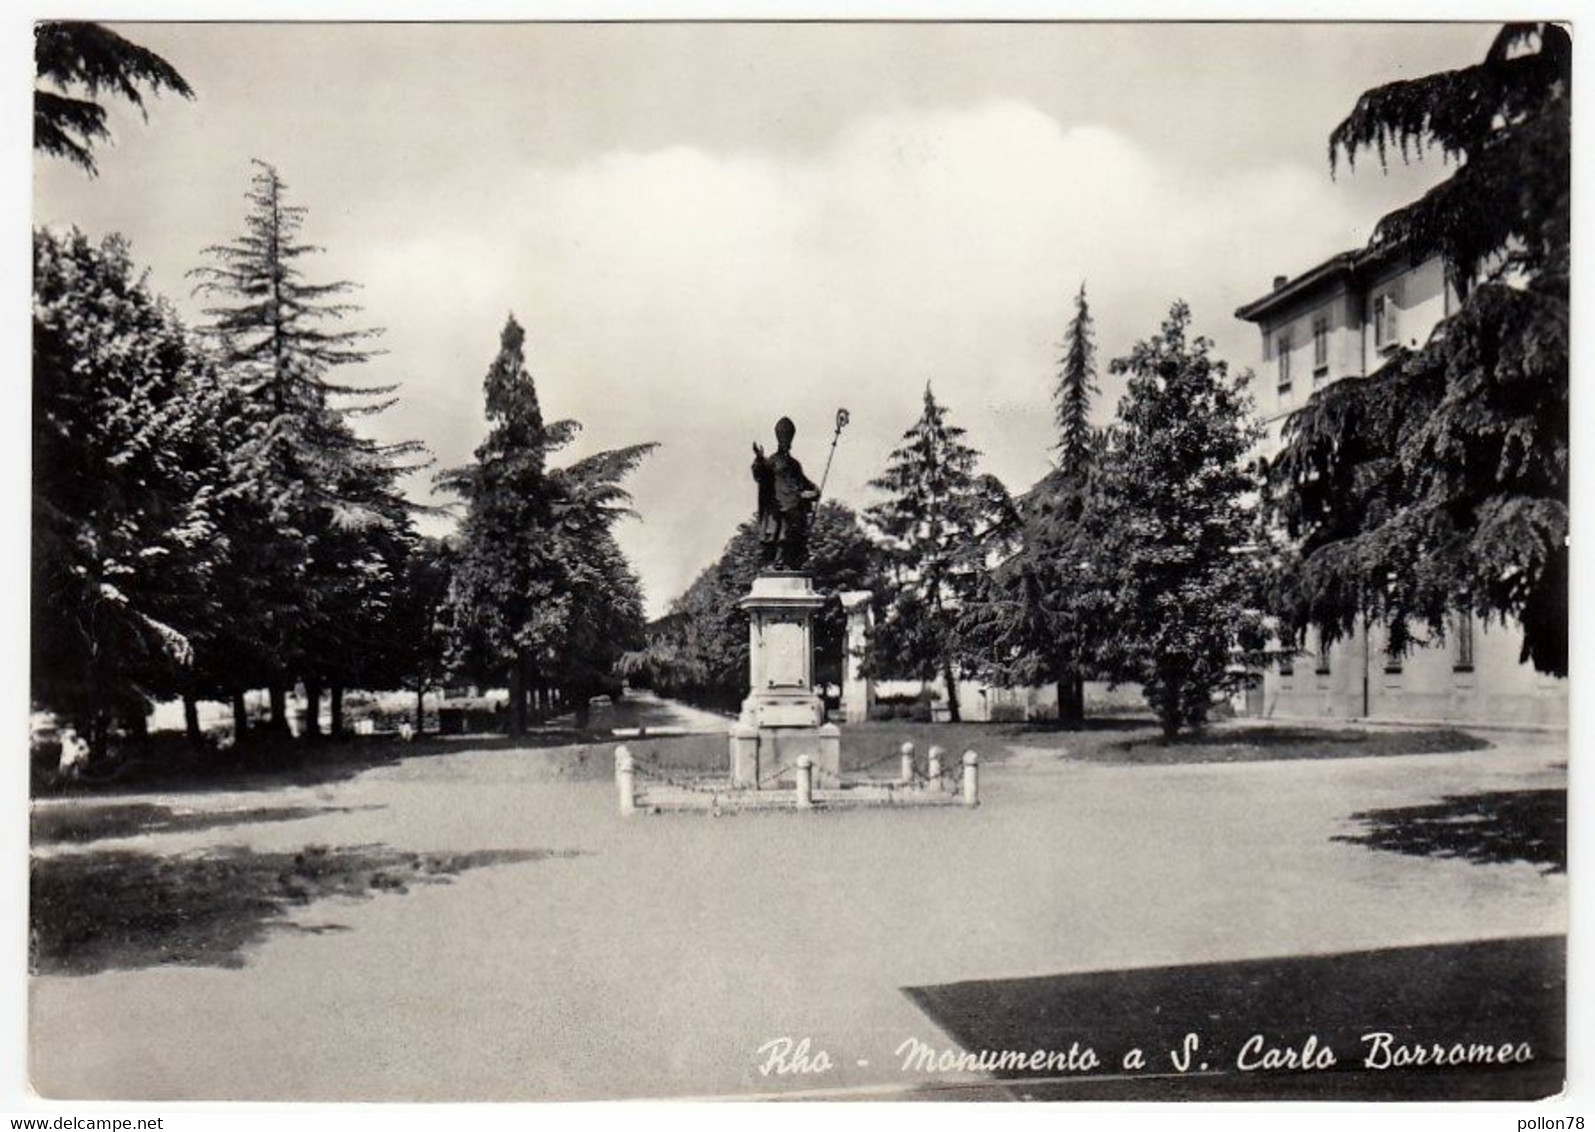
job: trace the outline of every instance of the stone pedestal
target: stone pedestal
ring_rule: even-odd
[[[748,596],[738,602],[750,620],[750,690],[737,723],[730,730],[731,785],[743,788],[771,788],[784,778],[790,780],[798,757],[807,754],[812,760],[815,787],[834,787],[840,783],[840,734],[836,726],[826,723],[823,699],[814,692],[813,617],[826,600],[812,589],[812,577],[805,572],[767,572],[757,577]]]

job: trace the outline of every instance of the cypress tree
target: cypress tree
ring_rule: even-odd
[[[484,682],[509,685],[512,734],[524,733],[529,721],[527,699],[535,687],[556,688],[575,702],[579,722],[585,722],[586,701],[625,650],[642,644],[641,588],[610,533],[630,498],[620,483],[654,446],[642,444],[597,453],[565,468],[550,467],[549,457],[572,440],[581,426],[573,420],[545,422],[533,376],[525,363],[525,329],[510,315],[502,331],[499,350],[484,379],[485,408],[490,428],[472,464],[439,474],[438,487],[457,495],[466,505],[446,601],[450,667]]]
[[[1093,397],[1099,394],[1095,379],[1095,352],[1093,323],[1086,295],[1086,288],[1083,281],[1075,299],[1076,312],[1067,329],[1054,398],[1058,438],[1055,445],[1059,467],[1083,480],[1091,458],[1093,445],[1093,430],[1090,417]]]

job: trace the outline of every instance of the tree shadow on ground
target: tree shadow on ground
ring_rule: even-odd
[[[1366,828],[1358,835],[1338,835],[1334,840],[1414,856],[1459,859],[1478,864],[1529,863],[1548,873],[1566,872],[1567,834],[1567,790],[1558,788],[1447,796],[1438,803],[1355,813],[1350,817]]]
[[[967,1097],[938,1093],[938,1099],[998,1099],[997,1085],[1012,1099],[1256,1100],[1531,1099],[1561,1090],[1565,1066],[1566,942],[1561,936],[1523,938],[1165,967],[973,981],[904,989],[904,993],[965,1052],[1020,1053],[1092,1048],[1100,1065],[1071,1072],[1055,1067],[997,1069]],[[1364,1064],[1374,1049],[1363,1035],[1390,1033],[1392,1046],[1529,1045],[1532,1058],[1527,1064],[1477,1060],[1469,1065],[1380,1066]],[[1333,1051],[1336,1063],[1311,1070],[1240,1063],[1242,1050],[1255,1034],[1269,1047],[1301,1049],[1310,1034]],[[1185,1073],[1177,1071],[1170,1052],[1183,1050],[1187,1033],[1199,1040]],[[1146,1069],[1126,1071],[1122,1061],[1133,1047],[1145,1052]]]
[[[303,806],[204,811],[177,810],[167,806],[149,803],[34,807],[30,815],[30,834],[33,845],[65,843],[78,844],[107,839],[132,837],[147,834],[179,833],[257,823],[293,821],[329,814],[341,814],[383,808],[379,806]]]
[[[489,866],[582,856],[580,851],[506,850],[416,854],[378,845],[338,847],[310,846],[297,853],[261,853],[237,846],[174,857],[127,851],[76,853],[33,859],[30,870],[30,969],[34,974],[79,975],[173,964],[231,967],[243,966],[245,949],[274,929],[319,933],[344,929],[338,924],[296,925],[285,919],[290,909],[330,897],[366,899],[378,893],[405,893],[414,885],[447,883],[460,872]]]

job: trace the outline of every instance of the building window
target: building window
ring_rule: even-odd
[[[1315,675],[1326,676],[1331,675],[1331,647],[1321,631],[1318,636],[1318,645],[1316,655]]]
[[[1314,319],[1312,327],[1313,339],[1313,372],[1315,388],[1327,377],[1329,369],[1328,361],[1329,347],[1329,320],[1326,314]]]
[[[1468,611],[1456,615],[1455,638],[1456,649],[1454,663],[1454,672],[1472,672],[1474,668],[1474,621],[1472,613]]]
[[[1279,675],[1284,679],[1289,679],[1293,677],[1294,673],[1293,655],[1285,655],[1280,658],[1278,666]]]
[[[1291,361],[1292,341],[1289,333],[1278,335],[1275,346],[1277,368],[1278,390],[1281,398],[1288,398],[1291,391]]]
[[[1376,296],[1373,303],[1372,319],[1374,327],[1374,342],[1376,349],[1382,352],[1392,349],[1398,344],[1399,336],[1397,295],[1394,288]]]
[[[1400,675],[1403,671],[1403,656],[1398,653],[1387,653],[1385,659],[1384,672],[1388,675]]]

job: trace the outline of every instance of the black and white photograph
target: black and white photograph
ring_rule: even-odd
[[[1491,1127],[1520,1132],[1582,1079],[1569,1053],[1571,537],[1574,24],[1553,19],[1392,20],[1331,12],[1282,20],[741,17],[381,18],[122,18],[15,19],[32,52],[31,178],[8,225],[31,236],[30,403],[9,478],[30,486],[12,698],[27,703],[25,914],[12,919],[26,1008],[10,1103],[36,1116],[227,1103],[658,1101],[1226,1102],[1510,1102]]]

